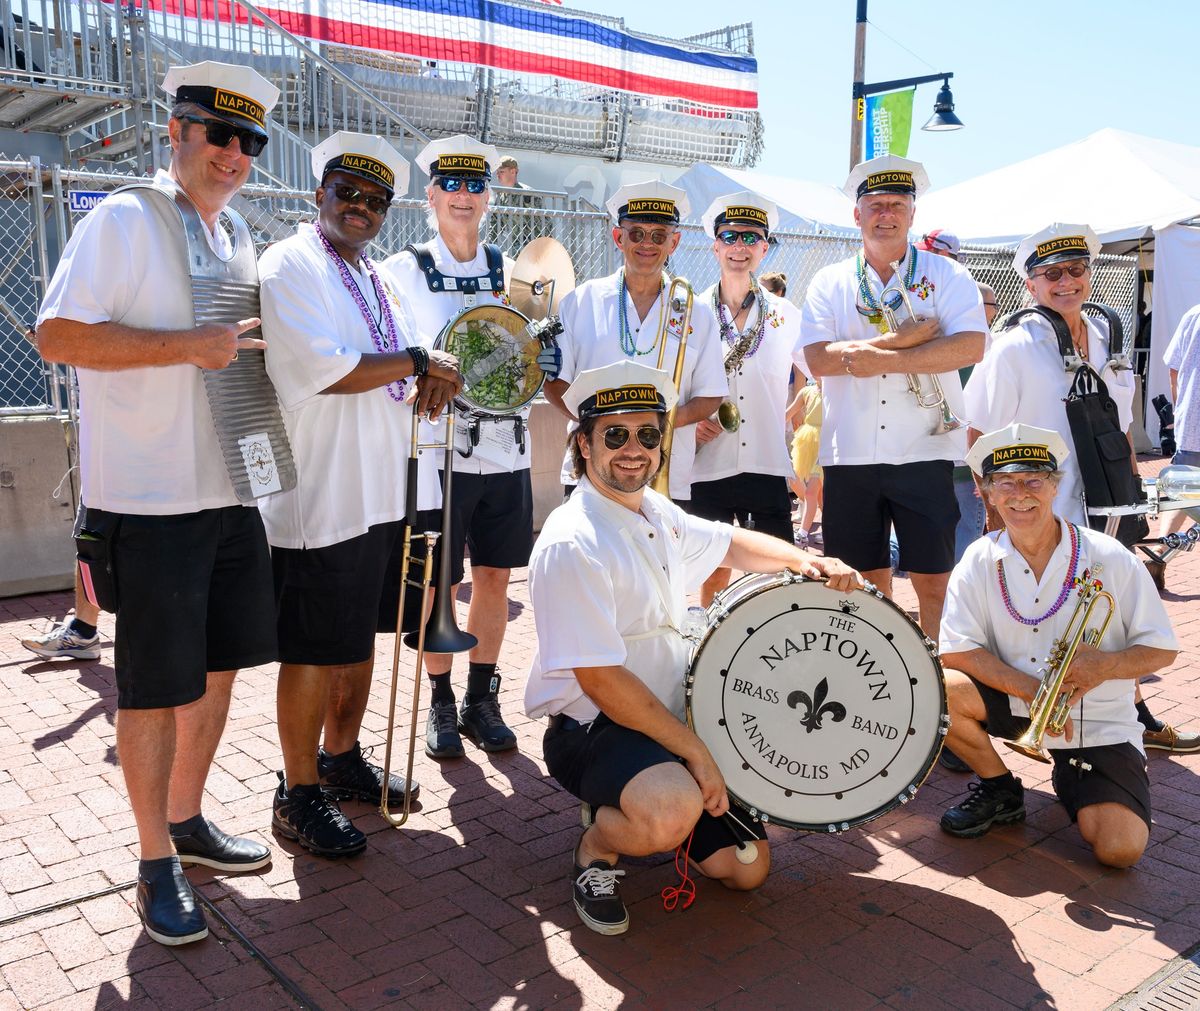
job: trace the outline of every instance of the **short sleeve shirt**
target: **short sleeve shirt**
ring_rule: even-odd
[[[1200,452],[1200,304],[1187,312],[1179,324],[1164,354],[1163,359],[1168,368],[1178,373],[1177,388],[1177,399],[1175,405],[1175,436],[1178,449],[1191,452]]]

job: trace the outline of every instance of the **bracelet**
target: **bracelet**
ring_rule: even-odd
[[[428,351],[424,348],[419,346],[410,346],[406,349],[412,359],[413,365],[413,377],[420,377],[428,373],[430,360]]]

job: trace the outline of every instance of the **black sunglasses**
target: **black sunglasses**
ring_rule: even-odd
[[[717,234],[717,238],[727,246],[735,245],[740,241],[743,245],[753,246],[760,242],[769,242],[766,236],[756,232],[732,230],[723,230]]]
[[[475,195],[485,192],[488,187],[488,180],[481,178],[463,179],[458,177],[439,176],[433,180],[444,192],[452,193],[457,192],[465,186],[468,193]]]
[[[224,149],[235,137],[238,139],[241,153],[254,159],[267,147],[268,138],[248,129],[240,128],[219,120],[187,115],[179,117],[184,122],[205,126],[207,144]]]
[[[1060,280],[1065,272],[1073,278],[1080,278],[1091,269],[1090,264],[1075,263],[1065,267],[1053,266],[1030,276],[1035,278],[1043,277],[1052,282]]]
[[[385,197],[365,194],[362,190],[347,184],[337,184],[332,187],[334,194],[339,201],[354,205],[363,204],[372,212],[379,215],[385,215],[390,207],[390,200]]]
[[[603,438],[606,447],[611,450],[618,450],[627,444],[632,430],[622,426],[611,426],[604,429]],[[653,450],[659,447],[662,439],[662,433],[657,426],[645,425],[636,429],[636,437],[641,446],[647,450]]]

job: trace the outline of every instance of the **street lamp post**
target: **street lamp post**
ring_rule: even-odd
[[[934,115],[921,129],[928,131],[943,131],[959,129],[964,125],[954,113],[953,97],[948,84],[954,73],[941,73],[868,84],[864,84],[867,11],[867,0],[857,0],[852,107],[850,157],[850,170],[860,163],[862,155],[863,123],[865,119],[865,100],[868,96],[937,81],[943,82],[935,102]]]

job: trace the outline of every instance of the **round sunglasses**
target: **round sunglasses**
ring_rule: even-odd
[[[1031,493],[1037,493],[1048,483],[1047,479],[1034,477],[1026,479],[1016,479],[1010,478],[992,479],[991,484],[1001,495],[1008,496],[1013,495],[1020,487]]]
[[[611,426],[606,428],[603,433],[604,445],[611,450],[618,450],[626,445],[631,434],[636,434],[637,440],[645,450],[653,450],[661,446],[662,434],[658,427],[651,425],[645,425],[637,428],[635,433],[629,428],[621,426]]]
[[[1090,264],[1075,263],[1065,267],[1053,266],[1030,276],[1035,278],[1043,277],[1052,282],[1060,280],[1065,272],[1073,278],[1077,279],[1081,277],[1091,269]]]
[[[632,227],[622,226],[632,244],[639,245],[648,239],[656,246],[663,246],[674,233],[673,231],[660,230],[650,231],[641,227]]]

